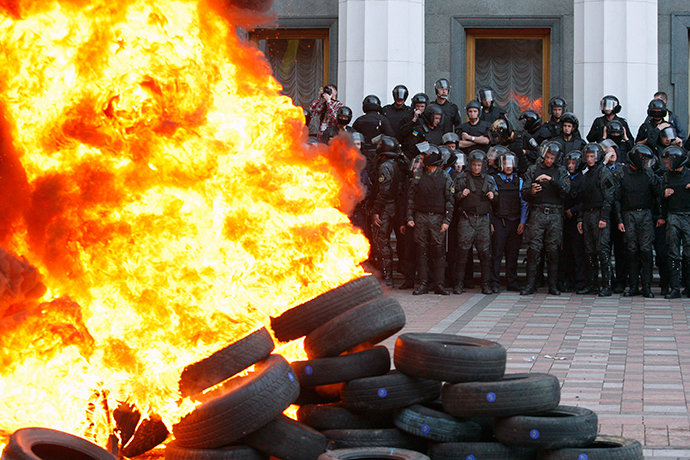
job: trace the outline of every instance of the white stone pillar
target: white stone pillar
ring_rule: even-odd
[[[361,102],[367,94],[376,94],[382,101],[382,106],[392,102],[392,88],[398,84],[404,84],[410,90],[410,99],[415,93],[424,91],[424,54],[425,0],[339,0],[338,53],[338,79],[339,99],[343,101],[353,110],[355,117],[362,115]]]
[[[623,106],[620,115],[627,119],[634,137],[646,116],[647,105],[658,88],[658,11],[657,0],[574,0],[574,112],[580,120],[580,130],[584,137],[588,132],[593,120],[600,115],[599,103],[602,97],[608,94],[616,95]]]

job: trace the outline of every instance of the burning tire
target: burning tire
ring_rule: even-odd
[[[398,448],[414,450],[424,449],[425,445],[424,441],[395,428],[389,429],[335,430],[324,431],[324,434],[335,449],[340,449],[362,447],[379,447]]]
[[[208,449],[227,445],[268,423],[282,413],[299,395],[299,384],[289,363],[281,355],[271,355],[265,360],[256,364],[256,371],[248,376],[230,379],[220,388],[209,395],[214,399],[208,400],[188,414],[177,424],[173,426],[173,433],[180,447]]]
[[[115,456],[101,447],[82,438],[63,432],[46,428],[24,428],[18,430],[10,436],[8,445],[4,449],[2,453],[2,459],[11,460],[55,460],[65,458],[77,458],[81,460],[118,460]]]
[[[393,428],[393,420],[391,412],[379,412],[359,413],[350,411],[344,408],[340,402],[335,404],[315,405],[302,405],[297,412],[297,419],[301,422],[319,431],[334,430],[369,429]]]
[[[383,292],[379,282],[374,276],[364,276],[348,282],[311,300],[286,311],[279,316],[271,319],[271,326],[277,339],[284,342],[296,339],[308,334],[323,324],[350,309],[369,301],[383,296]]]
[[[442,443],[431,446],[428,453],[431,460],[462,460],[473,458],[483,460],[530,460],[535,458],[536,454],[536,449],[508,446],[495,442],[458,442],[454,443]]]
[[[403,431],[414,435],[423,438],[438,442],[453,442],[479,440],[482,434],[482,429],[479,424],[472,422],[467,422],[460,420],[453,416],[421,405],[415,404],[400,411],[394,421],[396,427]]]
[[[166,446],[164,453],[165,460],[269,460],[270,456],[251,447],[242,445],[229,446],[217,449],[192,449],[182,448],[173,441]]]
[[[533,415],[520,415],[497,420],[494,427],[494,436],[500,442],[507,445],[548,449],[555,449],[587,446],[596,439],[598,428],[598,417],[593,411],[584,408],[567,406],[559,406],[553,410]]]
[[[542,412],[556,408],[560,401],[560,386],[557,378],[553,375],[537,373],[506,374],[502,380],[493,382],[474,382],[451,384],[444,384],[442,391],[442,402],[444,410],[450,414],[461,417],[502,417]]]
[[[422,403],[432,401],[439,398],[441,383],[436,381],[407,376],[397,371],[392,371],[386,375],[359,379],[346,383],[341,392],[343,406],[348,409],[358,411],[374,411],[399,409],[417,403]]]
[[[566,448],[555,450],[540,450],[537,457],[541,460],[564,460],[575,459],[602,460],[644,460],[642,446],[637,440],[626,438],[610,436],[598,436],[592,444],[586,447],[574,448]]]
[[[397,299],[390,297],[383,297],[369,302],[349,310],[336,317],[307,335],[304,342],[304,348],[309,358],[313,359],[337,356],[346,351],[358,345],[373,345],[394,334],[405,326],[405,315]]]
[[[229,378],[270,355],[274,348],[273,340],[266,328],[262,328],[218,351],[207,358],[186,367],[182,372],[179,383],[179,389],[182,396],[188,396],[198,393],[219,383]]]
[[[350,449],[340,449],[327,452],[319,456],[318,460],[366,460],[371,459],[394,460],[429,460],[429,457],[421,453],[409,450],[402,449],[380,448],[354,448]]]
[[[387,348],[383,346],[379,346],[359,352],[334,357],[292,362],[291,364],[302,386],[315,386],[346,382],[354,379],[385,374],[390,371],[390,354]]]
[[[293,420],[282,414],[272,421],[245,437],[242,441],[260,451],[283,460],[316,460],[319,455],[326,451],[328,442],[325,435],[304,424]]]
[[[504,375],[506,363],[506,349],[498,343],[486,340],[446,334],[422,333],[407,333],[398,337],[395,344],[394,359],[396,368],[407,374],[435,380],[451,382],[491,381],[500,380]]]

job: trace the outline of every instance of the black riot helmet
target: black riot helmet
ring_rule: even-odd
[[[455,143],[456,147],[460,141],[460,138],[458,134],[454,132],[448,132],[443,135],[442,139],[442,143],[445,144],[451,143]]]
[[[628,153],[628,160],[630,164],[634,167],[639,170],[644,168],[650,165],[650,163],[655,156],[651,149],[647,145],[643,144],[636,144]]]
[[[603,160],[605,156],[604,148],[598,143],[588,143],[582,148],[583,159],[586,163],[587,156],[590,152],[595,154],[595,164],[600,164]]]
[[[653,99],[648,106],[647,113],[651,118],[656,119],[663,119],[668,113],[667,109],[666,104],[662,99]]]
[[[426,152],[423,161],[424,166],[441,166],[443,163],[442,155],[437,146],[431,144]]]
[[[529,133],[531,133],[538,128],[541,124],[541,116],[535,111],[530,109],[521,113],[518,119],[523,129]]]
[[[409,95],[409,92],[406,86],[402,85],[398,85],[393,88],[392,93],[394,101],[395,100],[403,100],[403,104],[404,103]]]
[[[574,133],[578,130],[579,126],[579,121],[577,117],[571,112],[565,112],[561,117],[559,121],[560,121],[561,125],[566,122],[572,123],[573,127],[572,133]]]
[[[376,154],[384,156],[397,156],[399,152],[399,145],[398,141],[394,138],[386,135],[382,135],[376,144]]]
[[[508,143],[513,132],[512,128],[509,122],[505,119],[499,118],[493,122],[490,128],[489,132],[492,143],[497,144],[504,144]]]
[[[494,145],[486,152],[487,161],[492,161],[496,164],[498,164],[498,160],[501,155],[505,155],[511,153],[505,146],[499,145]]]
[[[558,96],[553,98],[552,98],[549,103],[549,109],[548,111],[551,116],[553,107],[562,107],[564,113],[566,111],[567,107],[567,102],[562,97]]]
[[[671,125],[670,125],[665,128],[661,130],[659,136],[662,138],[669,139],[672,141],[677,138],[677,134],[675,128]]]
[[[469,163],[473,162],[474,161],[480,161],[486,163],[487,159],[487,157],[484,151],[477,149],[475,149],[470,152],[467,159]]]
[[[602,113],[606,115],[607,111],[616,114],[620,112],[621,108],[620,102],[616,96],[611,95],[607,95],[602,98],[600,105],[600,109]]]
[[[373,111],[379,112],[382,110],[381,106],[381,102],[379,98],[375,95],[367,95],[364,99],[362,103],[362,109],[365,113]]]
[[[444,145],[439,145],[437,147],[442,157],[442,162],[444,166],[446,166],[449,160],[451,155],[453,152],[450,148]]]
[[[543,162],[547,154],[551,154],[555,156],[554,164],[559,164],[562,154],[563,148],[559,142],[551,140],[549,140],[542,143],[540,147],[540,161]]]
[[[495,98],[494,93],[492,88],[487,86],[479,89],[477,93],[477,100],[479,100],[484,108],[490,108],[492,105]]]
[[[575,171],[581,171],[584,163],[583,158],[582,152],[579,150],[572,150],[566,154],[563,160],[563,166],[567,169],[570,162],[574,162],[574,167]]]
[[[482,111],[482,107],[480,103],[476,100],[470,100],[465,107],[466,113],[468,117],[470,120],[474,120],[478,119],[479,115]],[[473,108],[477,109],[479,113],[478,114],[477,118],[470,118],[469,115],[469,109],[470,109]]]
[[[439,96],[439,89],[447,89],[450,94],[451,86],[448,80],[444,78],[441,78],[435,82],[434,88],[437,96]],[[442,96],[440,97],[446,98],[449,96]]]
[[[606,125],[607,134],[607,138],[610,138],[618,143],[620,139],[622,139],[624,135],[624,129],[623,125],[620,121],[616,120],[611,120]]]
[[[430,101],[429,102],[429,97],[424,93],[418,93],[413,96],[411,100],[412,107],[414,110],[414,106],[418,104],[422,104],[428,105]]]
[[[425,109],[424,114],[423,114],[426,119],[428,124],[432,124],[434,119],[434,115],[438,114],[439,115],[443,116],[443,110],[439,105],[435,104],[428,104]]]
[[[665,148],[662,153],[661,157],[667,162],[667,167],[671,170],[675,170],[686,165],[688,159],[685,151],[680,147],[672,145]]]
[[[449,168],[454,167],[458,160],[458,156],[455,151],[449,149],[450,153],[450,154],[448,158],[444,163],[444,168]]]
[[[512,167],[515,172],[518,168],[518,159],[516,155],[509,151],[507,153],[503,153],[499,155],[497,163],[499,171],[505,173],[505,167]]]
[[[348,125],[352,119],[353,115],[352,111],[349,107],[345,106],[343,106],[338,110],[337,115],[337,123],[341,125]]]

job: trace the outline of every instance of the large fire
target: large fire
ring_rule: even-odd
[[[241,41],[229,17],[240,13],[209,1],[182,0],[72,1],[0,0],[0,247],[0,297],[0,436],[25,426],[44,426],[90,436],[102,445],[113,426],[107,410],[126,400],[144,411],[159,413],[170,428],[194,403],[180,400],[177,385],[181,369],[268,322],[268,317],[364,273],[358,264],[367,257],[367,242],[345,216],[361,194],[356,177],[363,158],[343,140],[330,147],[304,147],[303,112],[281,93],[261,52]]]

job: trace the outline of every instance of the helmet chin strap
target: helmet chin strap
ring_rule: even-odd
[[[448,99],[448,95],[438,95],[439,97],[446,100]]]

